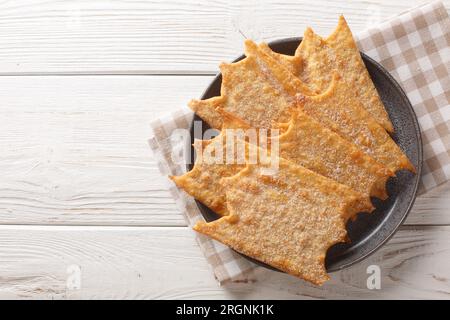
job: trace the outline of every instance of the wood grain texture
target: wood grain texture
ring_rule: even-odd
[[[210,77],[123,77],[0,77],[0,95],[2,102],[0,109],[0,134],[2,141],[0,148],[0,168],[3,173],[0,183],[0,224],[67,224],[126,225],[186,225],[165,186],[168,180],[160,175],[147,143],[150,133],[150,122],[163,114],[181,107],[190,97],[197,96],[210,80]]]
[[[303,298],[450,298],[450,270],[447,265],[450,258],[450,227],[427,227],[401,230],[382,250],[363,262],[347,270],[332,274],[332,280],[321,288],[315,287],[293,277],[273,271],[260,271],[260,277],[264,280],[249,284],[238,284],[220,288],[215,281],[193,238],[193,232],[187,228],[153,228],[30,227],[2,226],[0,230],[0,298],[89,299],[93,298],[118,299],[150,298],[167,299],[193,299],[197,298],[216,299],[230,298],[239,299],[284,298],[288,299]],[[367,267],[373,264],[381,266],[381,290],[367,290]],[[81,269],[80,290],[68,287],[68,268],[74,266]]]
[[[201,76],[37,76],[29,77],[9,76],[0,78],[0,134],[2,141],[0,148],[0,168],[3,174],[0,184],[0,224],[107,225],[185,226],[185,222],[166,188],[167,179],[161,176],[147,144],[150,133],[149,122],[166,113],[177,110],[192,97],[196,97],[212,78]],[[448,209],[450,205],[448,185],[418,199],[407,223],[418,224],[450,224]]]
[[[326,35],[334,28],[339,14],[345,14],[355,34],[376,22],[427,1],[416,0],[379,1],[375,0],[355,1],[308,1],[304,0],[264,1],[183,0],[171,1],[98,1],[19,0],[15,1],[1,1],[0,6],[0,74],[53,73],[215,73],[219,61],[229,61],[242,52],[243,35],[260,41],[301,35],[306,26],[311,25],[321,34]],[[444,1],[450,8],[450,0]]]

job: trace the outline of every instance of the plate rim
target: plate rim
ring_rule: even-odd
[[[363,52],[359,51],[362,57],[364,63],[369,62],[381,73],[388,78],[390,82],[400,94],[403,101],[406,101],[408,112],[413,120],[414,130],[418,141],[417,150],[418,163],[415,174],[418,178],[414,179],[415,181],[411,200],[408,205],[402,217],[391,231],[373,248],[359,257],[349,262],[334,268],[327,268],[327,273],[333,273],[350,267],[366,259],[376,252],[392,238],[407,218],[417,198],[418,187],[421,180],[421,176],[423,164],[423,145],[422,134],[416,113],[408,97],[402,87],[392,75],[378,62]],[[301,42],[303,37],[288,37],[267,42],[270,47],[274,45],[281,44],[288,42]],[[214,86],[216,81],[221,81],[222,74],[219,70],[202,93],[200,99],[204,99],[210,89]],[[279,272],[285,273],[282,271],[230,248],[251,262],[253,262],[262,267]],[[192,135],[195,117],[199,117],[195,112],[190,127],[191,138],[188,142],[188,147],[191,148],[191,153],[193,156],[192,143],[195,137]],[[194,199],[195,203],[204,218],[203,209],[199,206],[205,206],[199,200]],[[245,53],[232,60],[232,64],[245,58]],[[185,168],[189,171],[193,168],[193,163],[187,163]]]

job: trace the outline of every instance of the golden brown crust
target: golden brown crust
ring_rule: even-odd
[[[257,58],[249,56],[242,61],[235,63],[221,65],[222,76],[223,76],[221,93],[226,101],[222,108],[226,111],[235,114],[255,128],[270,128],[271,124],[274,119],[287,121],[289,117],[287,109],[295,104],[295,100],[293,96],[281,91],[273,84],[273,80],[269,78],[267,72],[263,72]]]
[[[222,119],[223,124],[223,128],[230,129],[250,129],[251,127],[247,122],[231,113],[226,111],[222,108],[217,108],[216,110]]]
[[[250,41],[246,41],[246,51],[249,56],[254,56],[265,62],[267,61],[266,66],[276,77],[284,91],[289,93],[296,92],[304,112],[325,126],[340,134],[345,138],[359,146],[365,152],[394,172],[402,169],[406,169],[415,172],[415,168],[412,165],[409,160],[391,138],[377,122],[364,108],[360,102],[354,96],[352,87],[336,72],[331,72],[332,78],[326,91],[317,95],[307,95],[299,90],[298,80],[292,80],[294,78],[282,65],[269,60],[269,55],[261,53],[257,46]]]
[[[361,200],[361,195],[351,189],[286,160],[280,159],[280,168],[274,176],[265,176],[262,165],[249,165],[234,176],[224,179],[223,183],[226,187],[226,194],[230,215],[209,223],[199,222],[193,229],[205,234],[229,246],[242,253],[296,276],[318,285],[323,284],[329,277],[326,272],[324,262],[328,248],[336,243],[345,241],[346,237],[345,222],[354,214],[350,208],[354,207],[354,202]]]
[[[295,95],[299,92],[310,94],[315,94],[295,76],[283,67],[279,68],[277,61],[258,47],[255,43],[247,40],[246,45],[247,58],[234,63],[222,63],[220,67],[222,75],[221,96],[205,100],[192,100],[189,104],[190,108],[195,112],[212,127],[218,129],[222,128],[222,119],[216,108],[235,114],[253,127],[269,129],[274,121],[279,122],[287,122],[290,116],[288,109],[295,105]],[[279,81],[288,77],[289,81]]]
[[[234,128],[223,128],[220,134],[212,140],[195,140],[194,145],[197,157],[192,170],[180,176],[171,176],[169,177],[176,185],[195,198],[204,204],[219,215],[228,215],[226,203],[225,191],[220,182],[222,178],[231,176],[236,174],[245,167],[245,161],[268,163],[272,159],[268,156],[271,150],[262,150],[254,144],[246,143],[240,139],[246,139],[248,135],[245,130],[237,131],[228,129],[246,129],[239,126],[239,119],[235,119],[231,115],[227,115],[224,124],[232,126]]]
[[[355,145],[313,119],[298,109],[292,108],[292,117],[289,123],[279,124],[281,134],[271,138],[267,142],[276,141],[279,146],[279,156],[350,187],[368,197],[360,207],[360,212],[370,212],[375,208],[371,205],[370,197],[377,197],[384,200],[388,197],[385,186],[387,179],[395,175],[392,171],[363,152]],[[251,129],[247,123],[233,114],[218,109],[226,124],[224,128],[243,129]]]
[[[371,196],[386,199],[387,195],[385,184],[389,177],[394,176],[393,172],[363,152],[355,145],[313,119],[300,110],[293,110],[293,115],[289,126],[286,132],[279,136],[271,139],[273,141],[277,140],[279,144],[280,156],[313,171],[350,187],[366,196],[369,204]]]
[[[314,33],[311,28],[307,28],[304,34],[304,38],[296,51],[295,55],[301,59],[302,63],[302,68],[298,76],[312,88],[321,92],[325,90],[329,85],[331,81],[331,71],[334,70],[338,72],[349,85],[352,89],[351,94],[356,96],[363,106],[376,121],[389,132],[394,132],[392,124],[381,100],[362,59],[358,48],[353,38],[352,33],[342,15],[335,30],[329,37],[325,39]]]
[[[204,100],[200,100],[194,99],[189,102],[188,106],[199,116],[212,128],[220,129],[222,126],[222,120],[221,116],[217,113],[216,109],[224,106],[224,98],[221,96]]]
[[[300,92],[306,95],[313,95],[318,93],[319,91],[312,90],[296,76],[270,55],[265,53],[257,44],[250,40],[245,40],[245,52],[248,57],[254,57],[261,67],[261,69],[267,78],[273,78],[273,86],[281,86],[280,91],[284,92],[290,96],[294,96]]]
[[[189,107],[195,112],[213,128],[220,129],[222,126],[222,119],[216,110],[218,108],[236,114],[243,119],[253,127],[262,128],[270,128],[272,121],[288,121],[289,115],[285,110],[294,105],[295,101],[294,97],[285,93],[283,94],[273,86],[273,81],[267,78],[261,70],[255,57],[248,57],[240,61],[232,64],[222,63],[220,67],[222,74],[222,79],[221,96],[212,98],[207,100],[193,100],[189,103]]]
[[[350,86],[351,91],[346,94],[357,96],[363,106],[387,131],[392,132],[393,128],[386,111],[366,69],[350,30],[343,17],[340,17],[337,28],[326,40],[317,35],[309,28],[305,31],[304,38],[293,57],[273,52],[265,43],[258,45],[249,40],[245,42],[247,58],[236,63],[220,65],[223,76],[221,96],[205,100],[192,100],[188,105],[213,128],[221,129],[221,119],[215,110],[219,107],[227,111],[237,114],[254,127],[269,128],[272,121],[283,122],[288,121],[285,109],[292,105],[291,96],[300,93],[304,95],[312,95],[322,92],[328,88],[332,79],[332,71],[336,70]]]
[[[355,204],[354,212],[371,212],[374,208],[371,203],[370,196],[386,199],[387,195],[385,185],[388,178],[394,175],[391,171],[367,155],[352,143],[300,111],[293,109],[293,117],[287,125],[286,132],[277,137],[273,137],[269,141],[277,141],[280,156],[303,166],[311,170],[352,188],[365,196],[364,200]],[[174,182],[187,192],[219,214],[226,214],[226,201],[223,189],[219,184],[221,178],[235,174],[243,167],[212,163],[206,158],[212,153],[208,151],[209,141],[202,141],[205,158],[198,158],[192,170],[181,177],[173,177]],[[250,129],[249,125],[241,119],[222,110],[217,110],[224,120],[224,128],[240,129]],[[222,135],[214,139],[215,143],[209,149],[215,148],[219,142],[223,144]],[[220,148],[225,148],[225,145],[220,145]],[[201,152],[197,146],[197,153]],[[200,140],[195,142],[200,144]]]
[[[371,212],[374,208],[369,197],[387,198],[385,182],[398,170],[405,169],[415,172],[415,168],[385,130],[393,131],[392,125],[361,58],[345,19],[341,17],[337,28],[328,38],[322,39],[309,28],[305,31],[305,36],[294,57],[273,52],[266,43],[258,45],[249,40],[245,41],[246,58],[236,63],[223,63],[220,67],[222,74],[221,96],[205,100],[192,100],[188,105],[213,128],[223,129],[218,137],[205,141],[196,140],[194,146],[198,155],[192,171],[178,177],[170,177],[178,186],[219,214],[221,218],[210,223],[200,222],[193,226],[195,230],[216,239],[242,253],[320,286],[329,279],[325,267],[325,257],[329,247],[339,242],[349,241],[345,228],[348,219],[355,219],[358,212]],[[274,128],[281,134],[266,141],[258,134]],[[245,133],[236,141],[236,131]],[[247,136],[249,130],[256,134],[251,139]],[[273,146],[280,146],[276,155]]]
[[[352,142],[377,161],[383,164],[393,172],[404,169],[415,172],[415,168],[406,156],[389,135],[361,105],[358,100],[348,95],[348,84],[335,74],[335,75],[327,91],[320,95],[312,96],[298,95],[298,107],[305,113],[320,123],[324,126],[329,128],[348,140]]]
[[[226,204],[225,192],[219,182],[224,177],[231,176],[235,174],[246,166],[243,164],[225,164],[223,161],[215,164],[214,153],[215,148],[224,150],[224,137],[223,132],[218,136],[208,141],[202,140],[197,140],[193,143],[196,150],[197,156],[193,169],[181,176],[170,176],[171,180],[179,187],[192,196],[204,204],[219,215],[228,215]]]
[[[262,42],[258,46],[262,52],[271,56],[279,63],[280,63],[289,71],[293,74],[297,76],[299,75],[302,69],[302,61],[300,57],[298,56],[291,56],[278,53],[277,53],[273,51],[272,50],[267,43]]]

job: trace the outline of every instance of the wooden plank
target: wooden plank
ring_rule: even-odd
[[[147,144],[150,133],[149,122],[164,114],[176,110],[192,97],[197,97],[212,77],[190,76],[74,76],[15,77],[0,77],[0,133],[2,140],[0,147],[0,168],[3,174],[0,180],[0,224],[115,225],[184,226],[185,222],[165,186],[167,179],[161,176]],[[450,205],[450,183],[418,199],[407,223],[418,224],[450,224],[448,209]]]
[[[450,227],[425,227],[401,230],[391,241],[372,257],[347,270],[332,274],[332,280],[321,288],[313,287],[293,277],[273,271],[261,271],[259,282],[227,286],[225,290],[217,285],[210,270],[196,244],[191,230],[183,227],[174,228],[62,227],[32,227],[0,226],[0,298],[87,299],[97,298],[116,299],[120,298],[175,299],[215,298],[256,299],[273,297],[291,299],[318,298],[446,298],[450,298]],[[379,265],[381,272],[381,290],[367,290],[368,265]]]
[[[4,1],[0,3],[0,74],[37,73],[215,73],[220,61],[233,59],[242,52],[243,35],[258,40],[270,40],[301,35],[306,26],[311,25],[321,34],[326,35],[334,29],[339,14],[345,14],[354,32],[358,32],[379,21],[422,3],[427,0],[406,0],[388,1],[372,0],[345,2],[322,0],[313,2],[293,0],[285,1],[239,1],[207,0],[191,1],[187,0],[171,1],[75,1],[20,0],[16,1]],[[446,5],[450,8],[450,0],[445,0]]]
[[[186,225],[165,186],[167,179],[160,175],[147,143],[150,133],[150,122],[171,110],[175,110],[183,105],[193,96],[198,96],[211,78],[207,77],[159,77],[137,76],[133,77],[104,76],[96,77],[0,77],[0,95],[2,102],[0,109],[0,134],[2,141],[0,148],[0,167],[2,174],[0,181],[0,224],[58,224],[137,225]]]
[[[408,224],[429,224],[433,225],[443,224],[450,225],[450,181],[444,184],[435,188],[423,195],[417,198],[413,207],[405,223]]]
[[[292,293],[314,297],[366,299],[450,299],[450,279],[449,275],[450,249],[448,242],[450,227],[446,227],[402,227],[391,240],[378,251],[367,259],[349,268],[332,275],[332,280],[321,288],[316,288],[312,286],[308,288],[292,285],[292,280],[285,276],[276,276],[277,281],[268,280],[268,285],[278,289],[287,288]],[[372,267],[379,267],[381,274],[380,289],[368,289],[368,277],[373,274]]]

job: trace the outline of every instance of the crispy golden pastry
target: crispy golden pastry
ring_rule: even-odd
[[[329,279],[325,266],[326,252],[332,245],[349,240],[345,227],[348,219],[355,219],[358,212],[371,212],[374,208],[369,197],[387,198],[386,181],[399,170],[406,169],[415,172],[415,168],[386,131],[393,132],[393,127],[365,66],[344,18],[340,17],[338,27],[328,38],[322,39],[309,28],[293,57],[273,52],[267,44],[258,45],[249,40],[245,41],[245,59],[235,63],[223,63],[220,67],[222,74],[221,95],[205,100],[192,100],[188,106],[213,128],[221,130],[219,136],[207,141],[195,140],[194,145],[197,157],[192,170],[181,176],[171,178],[176,185],[220,215],[220,219],[207,223],[200,220],[193,229],[211,237],[248,256],[317,285],[321,285]]]
[[[188,106],[213,128],[220,129],[222,126],[222,118],[216,109],[219,108],[237,115],[254,128],[271,128],[272,122],[288,122],[290,117],[289,108],[295,104],[295,94],[299,92],[307,94],[315,94],[296,77],[289,72],[282,69],[275,73],[268,69],[265,61],[254,55],[249,55],[244,59],[235,63],[222,63],[220,67],[222,74],[221,96],[205,100],[191,100]],[[283,86],[280,86],[279,77],[290,77],[291,81],[285,81]],[[256,46],[253,42],[247,41],[246,46]]]
[[[334,71],[332,80],[328,88],[324,93],[316,95],[309,95],[297,90],[297,95],[299,103],[298,106],[307,114],[323,125],[331,129],[358,146],[365,152],[394,172],[402,169],[406,169],[415,172],[415,168],[412,165],[409,160],[384,129],[364,108],[358,100],[350,94],[352,90],[347,82]],[[246,51],[248,56],[255,56],[265,63],[266,66],[279,82],[281,87],[285,88],[285,92],[295,92],[299,87],[302,82],[285,68],[282,64],[276,62],[273,56],[267,53],[263,53],[261,47],[256,46],[253,42],[246,40]]]
[[[393,172],[404,169],[415,172],[415,168],[389,135],[365,109],[352,93],[355,89],[335,72],[332,80],[328,88],[324,93],[317,95],[303,94],[303,83],[281,64],[276,62],[273,56],[262,52],[261,48],[248,39],[245,43],[246,47],[246,53],[249,58],[257,57],[260,64],[265,66],[267,74],[271,74],[278,84],[273,86],[285,94],[298,96],[299,105],[304,112],[325,126],[340,134],[341,136],[354,143],[374,159],[387,167]],[[283,106],[284,114],[289,113],[289,107]],[[232,111],[236,115],[246,121],[247,119]],[[277,119],[272,119],[272,124]],[[282,129],[282,125],[277,128]]]
[[[288,56],[275,53],[265,44],[260,44],[260,48],[267,54],[271,55],[313,89],[318,92],[324,92],[328,87],[332,79],[332,70],[337,71],[348,84],[351,89],[348,94],[357,98],[361,102],[363,106],[376,121],[389,132],[393,132],[394,129],[387,113],[376,89],[365,66],[351,32],[343,16],[340,16],[337,28],[328,38],[324,39],[314,33],[310,27],[306,29],[303,40],[297,49],[294,56]]]
[[[250,40],[244,41],[245,47],[245,53],[248,58],[254,58],[261,67],[261,69],[266,77],[271,80],[271,86],[281,94],[286,95],[286,97],[292,97],[299,93],[307,95],[314,95],[319,93],[317,90],[312,90],[286,67],[280,63],[272,56],[264,52],[257,44]],[[273,119],[274,121],[281,122],[276,119]]]
[[[372,196],[380,198],[384,200],[388,196],[386,190],[386,182],[389,177],[394,176],[393,172],[363,152],[354,144],[343,138],[338,134],[329,129],[299,110],[293,110],[292,118],[286,132],[279,136],[271,139],[272,141],[278,140],[280,156],[324,176],[350,187],[368,197]]]
[[[223,136],[221,135],[211,140],[195,140],[194,145],[197,155],[196,161],[192,169],[188,172],[181,176],[170,176],[176,185],[195,198],[204,204],[216,213],[220,215],[228,215],[226,204],[225,192],[219,182],[221,178],[231,176],[237,173],[246,166],[243,164],[225,164],[222,162],[217,163],[213,160],[214,155],[210,150],[215,149],[214,145],[219,143],[222,145]]]
[[[209,99],[203,100],[193,99],[189,102],[188,106],[210,126],[211,128],[220,129],[222,128],[222,119],[220,115],[216,110],[218,108],[222,108],[224,105],[225,99],[222,95],[217,97],[214,97]]]
[[[258,46],[261,51],[269,55],[273,58],[279,63],[283,65],[286,69],[296,76],[299,77],[301,73],[302,69],[302,64],[303,66],[302,59],[298,56],[294,55],[294,56],[287,55],[278,53],[272,50],[268,44],[264,42],[263,42],[258,45]],[[305,82],[306,85],[310,85],[309,84]]]
[[[197,156],[192,170],[180,176],[169,176],[176,185],[220,215],[224,215],[228,214],[226,205],[225,192],[220,183],[221,178],[234,175],[245,167],[245,161],[251,159],[255,162],[258,161],[268,161],[271,159],[265,157],[271,151],[261,149],[256,147],[258,137],[250,134],[246,131],[234,131],[237,129],[249,129],[244,122],[235,117],[223,113],[224,123],[227,129],[223,128],[220,134],[216,137],[210,140],[195,140],[194,147]],[[253,144],[244,143],[238,139],[252,139]]]
[[[355,215],[353,203],[361,200],[361,194],[347,187],[286,160],[280,159],[277,173],[271,176],[265,175],[264,166],[259,164],[249,165],[236,175],[222,180],[226,193],[229,215],[209,223],[199,222],[194,226],[194,230],[209,236],[231,247],[237,251],[298,277],[318,285],[322,284],[329,279],[324,263],[328,247],[346,240],[345,226],[347,219]]]
[[[302,68],[301,79],[315,85],[318,91],[326,90],[330,83],[330,67],[335,66],[335,70],[342,76],[352,90],[349,94],[353,93],[372,117],[384,128],[390,132],[395,131],[378,93],[373,83],[361,57],[359,50],[353,38],[352,33],[343,16],[340,16],[337,28],[328,38],[323,39],[312,31],[310,28],[306,29],[303,40],[297,50],[296,55],[302,58]]]
[[[377,197],[383,200],[387,198],[386,185],[387,179],[395,175],[392,171],[366,154],[354,144],[343,138],[338,134],[324,126],[297,108],[293,108],[290,122],[277,124],[283,134],[272,136],[265,145],[259,142],[258,146],[265,147],[272,142],[276,142],[278,147],[278,155],[283,158],[305,167],[310,170],[348,186],[361,193],[367,197],[360,209],[368,213],[374,208],[370,206],[370,196]],[[249,125],[234,115],[220,110],[222,116],[235,124],[235,128],[243,128],[248,129]]]
[[[415,172],[415,169],[407,157],[389,135],[361,105],[355,98],[349,97],[346,93],[348,84],[335,75],[328,90],[322,94],[314,96],[298,95],[299,101],[298,107],[305,113],[316,120],[322,125],[329,128],[348,140],[352,142],[377,161],[384,165],[393,172],[404,169]]]

